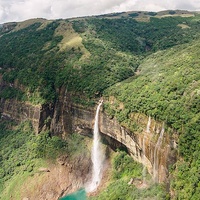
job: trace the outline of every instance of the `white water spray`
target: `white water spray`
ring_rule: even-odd
[[[143,185],[146,181],[146,173],[145,160],[145,136],[143,136],[143,142],[142,147],[143,145],[142,149],[143,147],[143,171],[142,171]]]
[[[100,183],[102,176],[102,171],[104,159],[104,154],[101,145],[99,131],[99,125],[98,127],[99,119],[99,114],[100,108],[103,102],[102,100],[101,100],[97,108],[96,112],[94,128],[93,137],[93,143],[91,155],[92,162],[93,166],[92,171],[92,179],[87,188],[86,187],[87,192],[92,192],[96,190]]]
[[[147,125],[146,130],[147,133],[150,133],[150,129],[151,121],[151,117],[149,116]]]
[[[143,148],[143,169],[142,173],[143,181],[143,185],[146,181],[146,174],[145,159],[146,159],[145,154],[146,154],[145,147],[146,147],[145,142],[145,134],[143,137],[142,150]],[[146,129],[146,133],[150,133],[151,119],[151,117],[149,116],[147,125]]]
[[[161,146],[164,133],[164,124],[160,133],[160,135],[157,141],[154,151],[154,157],[153,172],[153,176],[154,182],[158,182],[158,171],[159,163],[158,150],[159,150]]]

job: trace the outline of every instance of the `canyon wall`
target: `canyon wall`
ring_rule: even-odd
[[[50,105],[33,105],[27,102],[22,102],[18,101],[15,99],[5,99],[1,98],[0,101],[0,110],[1,118],[15,120],[13,121],[21,122],[26,120],[30,120],[34,129],[36,134],[37,134],[43,130],[44,130],[48,129],[50,121],[50,118],[53,112],[53,107]]]
[[[117,147],[119,143],[123,144],[134,159],[146,166],[149,172],[154,178],[154,182],[167,182],[169,173],[168,174],[170,164],[173,164],[176,160],[176,148],[177,142],[176,133],[171,132],[167,132],[164,124],[153,119],[149,121],[149,117],[143,114],[135,113],[132,114],[131,119],[135,121],[142,129],[139,131],[132,132],[127,128],[120,125],[115,118],[111,118],[101,109],[99,120],[99,126],[101,134],[113,139],[109,141],[118,141],[115,146]],[[65,91],[61,88],[60,94],[62,94],[54,105],[45,105],[41,106],[37,105],[34,106],[28,103],[16,101],[15,99],[7,100],[1,99],[0,112],[2,118],[10,118],[18,121],[29,120],[32,122],[35,132],[38,133],[43,130],[50,129],[51,132],[56,135],[62,135],[63,138],[68,136],[66,135],[73,132],[79,132],[83,134],[91,134],[93,129],[95,112],[95,108],[85,108],[78,105],[72,104],[71,99],[69,95],[64,95]]]
[[[176,147],[177,143],[176,134],[170,133],[170,134],[166,131],[164,131],[163,123],[155,121],[154,119],[151,119],[151,123],[149,123],[149,117],[142,114],[136,113],[133,115],[133,119],[144,129],[139,132],[133,132],[126,128],[120,125],[115,118],[111,119],[101,110],[99,118],[99,129],[102,134],[110,137],[124,145],[133,158],[137,161],[145,165],[152,176],[155,182],[168,182],[169,168],[170,164],[175,163],[176,159]],[[71,117],[70,121],[72,126],[72,131],[82,132],[86,134],[92,130],[94,123],[95,109],[85,109],[79,106],[75,105],[71,105],[67,109]],[[147,125],[149,126],[147,131]]]
[[[21,122],[26,120],[30,120],[32,123],[33,128],[36,134],[37,134],[43,130],[49,129],[51,121],[54,111],[54,105],[52,104],[34,105],[29,102],[25,101],[21,101],[17,100],[14,98],[9,99],[9,98],[5,99],[0,96],[0,117],[3,119],[8,119],[13,120],[17,122]],[[18,89],[22,91],[24,90],[24,86],[20,85],[17,80],[13,83],[7,83],[3,81],[2,76],[0,73],[0,91],[2,91],[7,87]]]

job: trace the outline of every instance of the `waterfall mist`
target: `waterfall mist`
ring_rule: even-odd
[[[164,124],[163,124],[160,134],[155,147],[154,152],[154,156],[153,171],[153,178],[154,182],[158,182],[159,177],[158,176],[158,169],[159,163],[158,150],[159,150],[161,146],[164,133]]]
[[[142,173],[143,183],[147,182],[146,181],[146,168],[144,163],[145,161],[145,135],[143,138],[143,145],[142,143],[143,149],[143,168]]]
[[[146,160],[145,153],[146,155],[145,146],[146,148],[145,141],[145,134],[143,137],[142,150],[143,148],[143,163],[146,163],[145,162],[145,158]],[[146,181],[146,169],[145,164],[144,164],[143,165],[143,169],[142,173],[143,181],[143,185]],[[146,129],[146,133],[150,133],[151,119],[151,117],[149,116],[147,125]]]
[[[147,133],[150,133],[151,119],[151,117],[149,116],[147,125],[146,130]]]
[[[100,140],[99,127],[98,122],[99,124],[99,114],[100,108],[103,102],[101,99],[96,111],[94,128],[93,135],[93,143],[91,155],[92,165],[93,163],[92,170],[92,177],[91,181],[86,188],[87,192],[92,192],[96,190],[100,183],[102,176],[102,171],[104,159],[105,156],[103,150]]]

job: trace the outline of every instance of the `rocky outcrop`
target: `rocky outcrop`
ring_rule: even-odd
[[[0,108],[1,118],[14,120],[18,122],[23,122],[21,121],[29,120],[31,121],[36,134],[37,134],[43,130],[48,129],[50,125],[51,113],[53,113],[53,107],[50,105],[33,105],[27,102],[22,102],[18,101],[15,99],[5,99],[1,98],[0,101]]]
[[[5,23],[1,25],[0,26],[0,33],[6,33],[11,31],[16,27],[17,23],[15,22],[11,22],[9,23]]]
[[[33,106],[30,104],[22,102],[20,102],[14,99],[10,99],[6,100],[7,99],[1,99],[0,102],[0,108],[1,118],[10,119],[17,121],[31,120],[32,122],[32,124],[36,133],[38,133],[39,129],[39,122],[41,110],[40,106]]]
[[[20,199],[39,200],[57,200],[64,196],[77,190],[83,187],[87,183],[91,166],[91,162],[88,156],[83,155],[78,157],[73,158],[73,160],[66,156],[61,157],[54,163],[48,163],[48,168],[41,168],[36,171],[30,178],[29,176],[23,185],[22,185],[20,193],[21,197]]]
[[[52,104],[34,105],[29,102],[23,101],[19,101],[14,98],[8,99],[2,98],[0,95],[0,117],[4,119],[11,120],[13,120],[17,122],[21,122],[27,120],[31,121],[36,134],[37,134],[43,130],[49,129],[50,127],[51,119],[53,115],[54,111],[54,105]],[[17,80],[13,83],[8,83],[4,82],[1,75],[0,76],[0,91],[7,87],[14,88],[16,88],[22,91],[24,90],[24,86],[20,85],[19,84]]]

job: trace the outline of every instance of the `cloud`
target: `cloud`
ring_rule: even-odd
[[[0,4],[0,19],[3,18],[4,10],[4,9]]]
[[[156,0],[137,0],[136,5],[135,4],[136,9],[142,10],[150,10],[154,11],[165,10],[171,9],[172,10],[178,9],[183,10],[181,9],[192,10],[200,10],[200,1],[198,0],[170,0],[166,1]]]
[[[158,0],[100,0],[96,1],[92,0],[39,0],[0,0],[0,23],[11,21],[20,21],[31,18],[41,18],[39,17],[50,19],[65,18],[94,15],[109,13],[114,12],[120,12],[133,10],[156,11],[164,10],[169,9],[179,9],[196,10],[200,10],[200,0],[170,0],[166,1]]]

